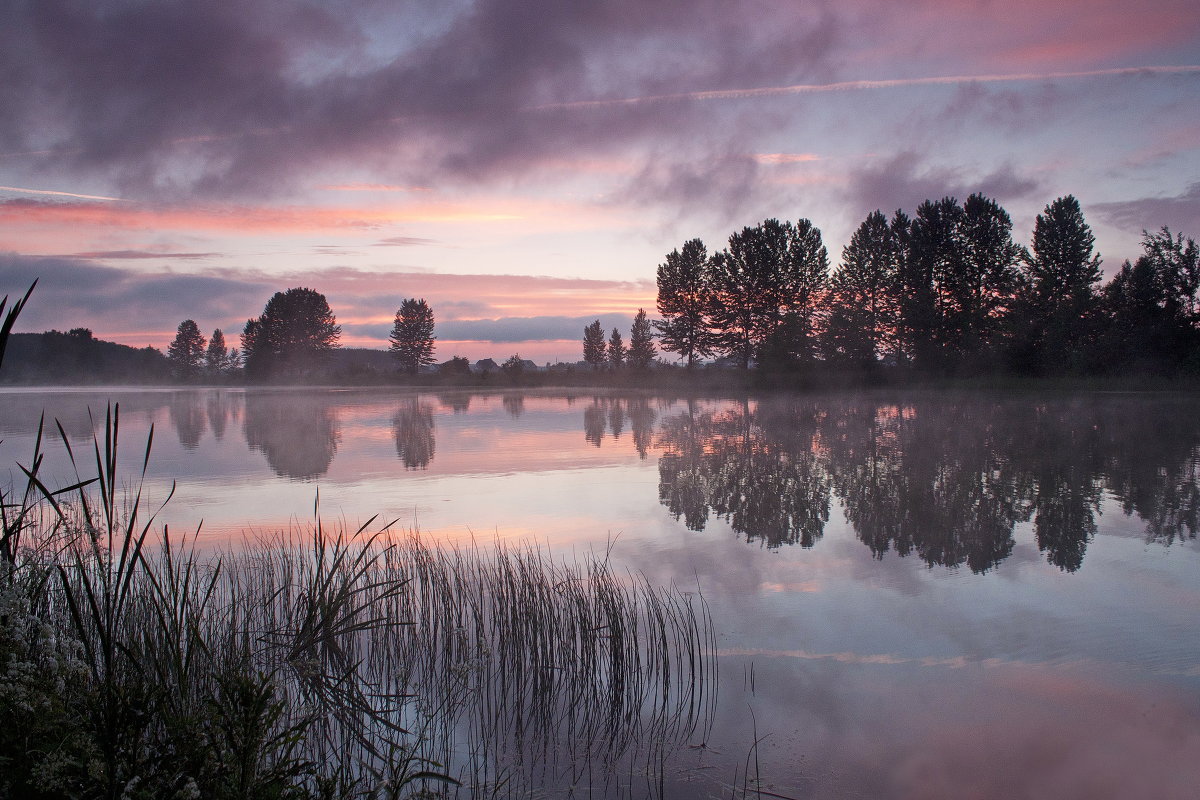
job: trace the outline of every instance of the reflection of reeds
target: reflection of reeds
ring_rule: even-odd
[[[640,577],[616,575],[604,558],[561,564],[539,549],[446,550],[386,531],[330,534],[318,520],[311,529],[208,558],[163,533],[157,549],[136,487],[121,495],[116,468],[118,415],[114,410],[94,444],[97,478],[51,493],[36,476],[41,454],[35,451],[24,495],[12,494],[4,515],[2,605],[21,613],[3,615],[0,656],[43,667],[0,676],[0,690],[61,699],[44,735],[59,744],[52,760],[43,741],[0,734],[7,763],[29,762],[18,789],[71,783],[103,797],[188,795],[194,790],[213,797],[399,796],[420,786],[433,792],[462,783],[474,796],[526,786],[572,786],[610,780],[619,762],[643,776],[659,776],[666,755],[711,718],[715,646],[708,612],[681,591],[655,589]],[[16,705],[0,713],[8,731],[23,723]]]

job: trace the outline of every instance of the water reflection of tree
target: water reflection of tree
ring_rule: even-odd
[[[433,458],[435,451],[435,439],[432,409],[428,404],[422,403],[413,398],[398,409],[393,418],[393,431],[397,453],[406,469],[425,469]]]
[[[206,398],[206,408],[208,423],[217,441],[222,441],[232,414],[232,402],[230,397],[224,390],[214,390],[207,393]]]
[[[1105,408],[1107,414],[1103,425],[1108,487],[1127,514],[1136,514],[1146,522],[1146,539],[1169,544],[1177,539],[1195,539],[1200,528],[1200,403],[1186,399],[1171,399],[1161,403],[1170,409],[1170,424],[1164,424],[1163,417],[1150,413],[1135,399]]]
[[[942,398],[908,402],[821,399],[809,402],[778,398],[700,411],[693,405],[660,423],[659,501],[691,530],[703,530],[712,514],[727,520],[735,530],[772,546],[793,543],[809,546],[819,538],[829,514],[830,490],[837,496],[858,538],[880,559],[888,552],[919,557],[929,566],[966,567],[977,573],[989,570],[1012,554],[1016,524],[1031,521],[1037,545],[1050,563],[1068,572],[1078,569],[1097,529],[1096,518],[1106,489],[1131,513],[1146,521],[1146,538],[1169,543],[1179,537],[1195,538],[1200,521],[1200,402],[1154,402],[1142,397],[1128,404],[1104,399],[1066,399],[1036,403],[1025,400],[988,400],[975,396],[968,399]]]
[[[753,412],[749,403],[717,412],[699,412],[691,405],[686,413],[665,421],[660,429],[660,501],[692,530],[703,530],[710,512],[726,520],[734,530],[771,548],[790,543],[810,548],[822,535],[830,510],[830,485],[828,473],[815,452],[817,414],[811,407],[773,406],[767,412],[763,403]]]
[[[322,476],[327,472],[337,448],[339,436],[335,411],[328,398],[293,392],[281,393],[248,393],[245,398],[244,430],[248,447],[263,452],[272,470],[279,476],[292,479],[309,479]]]
[[[584,409],[584,439],[598,448],[607,434],[618,441],[628,424],[635,448],[642,459],[646,458],[653,441],[657,413],[647,397],[638,395],[624,396],[594,396],[589,406]]]
[[[652,443],[654,426],[658,413],[651,406],[649,399],[645,397],[632,397],[627,400],[627,414],[629,418],[634,445],[641,459],[645,459]]]
[[[619,439],[624,428],[625,418],[625,410],[620,400],[618,399],[610,402],[609,409],[608,418],[609,429],[614,439]]]
[[[456,393],[447,393],[437,395],[438,402],[442,407],[450,410],[455,414],[466,413],[469,409],[471,398],[471,394],[467,392],[460,392]]]
[[[597,447],[600,447],[605,434],[607,422],[607,416],[603,398],[595,397],[590,405],[584,409],[584,428],[585,440]]]
[[[505,394],[502,399],[502,404],[508,414],[514,419],[520,418],[524,411],[524,394]]]
[[[169,407],[169,416],[180,443],[186,449],[196,449],[207,427],[205,411],[201,405],[201,398],[195,391],[172,392]]]
[[[954,567],[966,564],[973,572],[987,571],[1009,555],[1014,545],[1012,534],[1015,523],[1027,516],[1022,477],[1004,453],[1005,426],[994,419],[993,410],[972,403],[952,404],[918,408],[895,405],[869,405],[839,409],[828,437],[830,462],[837,494],[857,535],[878,558],[893,549],[902,556],[913,552],[928,564]]]

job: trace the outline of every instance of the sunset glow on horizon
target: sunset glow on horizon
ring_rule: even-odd
[[[194,319],[206,334],[221,327],[231,343],[274,292],[301,285],[324,293],[343,327],[343,346],[386,348],[391,318],[405,297],[425,297],[437,317],[437,358],[578,360],[583,325],[594,319],[625,331],[639,307],[655,316],[655,270],[668,252],[697,237],[717,251],[731,233],[768,218],[809,219],[822,231],[834,267],[855,226],[873,209],[912,211],[921,200],[983,192],[1009,210],[1016,240],[1027,243],[1036,213],[1062,194],[1078,196],[1109,275],[1136,254],[1143,229],[1200,234],[1200,7],[1184,0],[1156,0],[1133,9],[1115,0],[975,4],[946,0],[897,4],[852,0],[832,6],[764,1],[752,10],[701,0],[650,6],[619,0],[581,7],[538,1],[475,0],[438,7],[385,7],[348,0],[317,7],[294,0],[263,8],[104,0],[90,4],[16,2],[0,14],[0,59],[11,76],[0,126],[0,293],[16,294],[41,279],[20,331],[90,327],[99,338],[165,349],[181,319]]]

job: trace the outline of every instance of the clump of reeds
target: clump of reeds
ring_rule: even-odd
[[[92,444],[96,475],[52,491],[41,480],[41,432],[21,490],[4,493],[0,559],[0,796],[137,798],[182,797],[244,798],[389,797],[457,791],[480,796],[498,793],[501,785],[589,782],[634,752],[651,768],[709,718],[715,659],[711,625],[705,610],[680,591],[656,589],[639,577],[616,574],[603,557],[561,564],[539,549],[441,549],[389,530],[327,533],[318,517],[311,530],[204,558],[187,539],[175,539],[145,511],[139,487],[122,488],[117,474],[118,410],[113,409]],[[76,456],[59,428],[72,465]]]

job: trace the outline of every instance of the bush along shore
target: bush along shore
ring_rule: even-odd
[[[536,548],[445,550],[370,521],[359,530],[330,532],[321,523],[318,501],[311,526],[223,551],[201,550],[197,536],[174,537],[144,502],[141,486],[151,456],[152,430],[133,483],[118,473],[119,407],[112,406],[85,453],[75,453],[61,425],[41,423],[30,460],[17,466],[24,480],[0,494],[0,798],[302,798],[497,797],[543,790],[593,790],[641,779],[653,796],[669,752],[706,732],[714,708],[715,646],[711,621],[699,595],[653,587],[640,577],[619,574],[599,555],[567,564]],[[52,489],[41,470],[50,430],[60,436],[76,478]],[[0,330],[0,365],[9,332],[29,293],[10,309]]]

